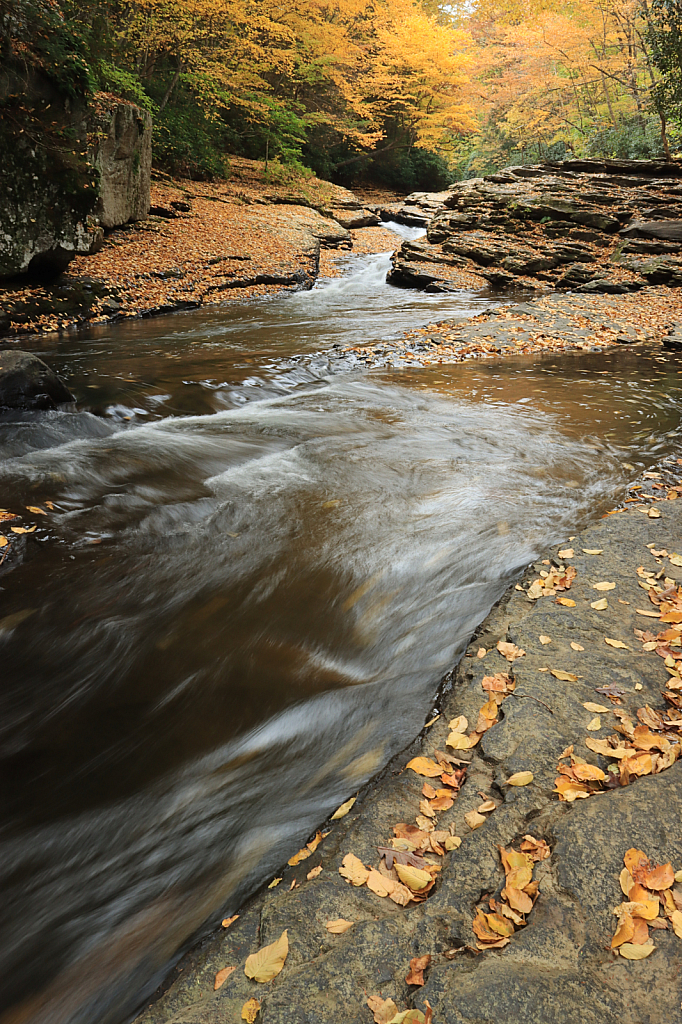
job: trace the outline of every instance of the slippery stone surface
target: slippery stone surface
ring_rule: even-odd
[[[99,173],[99,200],[94,212],[103,227],[109,229],[146,217],[150,208],[150,195],[152,152],[152,120],[149,113],[129,103],[113,100],[105,102],[100,98],[89,117],[88,129],[89,145],[88,158]]]
[[[403,245],[395,254],[389,281],[397,286],[447,290],[471,287],[471,276],[502,291],[521,287],[541,293],[555,288],[593,293],[622,294],[655,284],[682,285],[682,164],[647,161],[566,161],[562,163],[507,168],[495,174],[455,183],[447,192],[417,197],[427,229],[427,243]]]
[[[59,376],[55,373],[38,357],[30,353],[19,350],[2,350],[0,354],[0,408],[23,409],[53,409],[62,404],[76,401]]]
[[[576,607],[565,607],[546,597],[532,603],[525,587],[548,563],[538,561],[492,612],[473,641],[444,694],[440,717],[361,794],[347,817],[333,823],[318,850],[296,867],[281,870],[282,882],[252,899],[227,931],[222,930],[180,961],[168,990],[137,1019],[140,1024],[227,1024],[240,1019],[241,1007],[251,995],[262,1001],[259,1020],[267,1024],[372,1024],[366,996],[391,997],[400,1008],[433,1006],[435,1024],[565,1024],[658,1024],[679,1014],[682,941],[670,930],[655,932],[655,951],[648,959],[630,963],[609,951],[615,921],[612,910],[623,899],[618,880],[627,848],[638,847],[656,861],[682,865],[682,765],[575,804],[559,803],[552,791],[558,756],[569,744],[585,759],[606,769],[606,761],[586,748],[587,701],[609,702],[594,691],[608,682],[617,682],[624,692],[621,709],[633,715],[645,704],[661,708],[667,673],[656,653],[641,653],[632,631],[648,621],[636,612],[648,599],[638,585],[637,565],[660,569],[647,545],[680,549],[682,502],[660,500],[644,478],[644,507],[609,515],[570,540],[577,576],[569,593]],[[462,714],[475,722],[482,700],[481,677],[511,668],[495,647],[502,638],[527,651],[512,667],[517,689],[502,705],[500,719],[474,749],[466,781],[453,807],[439,816],[438,829],[451,829],[464,839],[460,848],[446,855],[437,886],[425,902],[406,909],[346,883],[337,870],[347,852],[377,867],[377,847],[391,838],[393,823],[415,821],[423,779],[404,767],[412,756],[445,749],[449,719]],[[527,832],[548,842],[552,856],[535,867],[541,894],[525,926],[503,950],[478,951],[470,925],[482,894],[498,893],[504,882],[497,846],[517,843]],[[246,955],[277,938],[287,927],[290,952],[282,973],[271,984],[257,985],[244,977]],[[479,829],[470,830],[463,816],[490,795],[499,806]],[[423,989],[405,984],[410,958],[431,954]],[[595,582],[615,582],[604,611],[592,609]],[[532,770],[534,783],[521,789],[505,785],[512,772]],[[342,917],[354,924],[344,935],[330,935],[325,922]],[[227,965],[237,968],[217,992],[213,987],[215,974]],[[604,636],[622,640],[637,653],[606,646]],[[555,668],[575,674],[575,682],[561,682],[550,673]],[[597,737],[611,733],[616,719],[607,713]],[[682,570],[665,561],[665,574],[680,582]],[[661,470],[663,482],[678,468],[673,461]],[[643,515],[656,500],[660,519]],[[555,565],[564,564],[554,549],[547,557]],[[309,881],[306,874],[319,864],[323,870]]]

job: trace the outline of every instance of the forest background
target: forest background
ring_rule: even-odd
[[[47,136],[66,153],[73,129],[32,82],[46,77],[66,100],[64,109],[79,113],[103,92],[129,99],[154,115],[154,164],[174,174],[204,179],[229,173],[229,153],[267,161],[271,175],[312,173],[350,186],[362,180],[402,191],[443,188],[451,181],[494,171],[507,164],[573,157],[649,158],[679,153],[682,148],[682,0],[457,0],[447,5],[434,0],[51,0],[0,0],[0,118],[4,145],[18,135]]]

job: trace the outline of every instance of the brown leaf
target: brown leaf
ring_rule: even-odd
[[[306,876],[307,880],[312,880],[320,875],[323,869],[320,864],[309,871]]]
[[[405,980],[408,985],[422,986],[425,984],[423,973],[429,966],[432,958],[430,954],[426,954],[423,956],[410,959],[410,968]]]
[[[380,996],[369,996],[366,1003],[373,1014],[375,1024],[388,1024],[398,1012],[397,1006],[392,999],[385,1000]]]
[[[390,878],[386,878],[373,868],[369,870],[368,878],[366,883],[368,888],[377,895],[381,897],[387,897],[393,889],[395,884]]]
[[[475,830],[485,823],[487,819],[484,815],[475,810],[472,810],[464,815],[465,820],[470,829]]]
[[[658,866],[654,866],[644,872],[643,883],[647,888],[654,890],[663,890],[671,888],[674,883],[674,871],[671,863]]]
[[[442,772],[442,768],[434,761],[426,757],[417,757],[409,761],[406,767],[410,769],[419,775],[431,778],[439,777]]]
[[[512,886],[506,885],[503,890],[502,894],[509,904],[511,908],[523,914],[528,914],[532,910],[533,904],[531,898],[522,890]]]
[[[289,950],[288,933],[285,928],[278,940],[262,948],[247,958],[244,969],[245,975],[260,983],[269,982],[281,972]]]
[[[611,942],[611,948],[617,948],[625,942],[630,942],[634,935],[635,928],[633,918],[627,911],[623,911],[620,916],[620,920],[616,931]]]
[[[230,975],[237,969],[235,966],[230,966],[222,969],[216,973],[214,981],[214,990],[218,990],[225,982]]]
[[[299,864],[302,860],[307,859],[311,854],[313,852],[305,847],[301,849],[288,860],[288,866],[295,866]]]
[[[306,844],[307,848],[311,853],[315,852],[324,837],[319,830],[315,836],[313,840]]]
[[[356,887],[365,885],[369,876],[369,871],[362,862],[354,854],[350,853],[344,856],[342,864],[339,868],[339,874]]]
[[[223,928],[227,928],[238,919],[239,915],[237,914],[229,918],[224,919],[221,923]]]
[[[522,649],[519,648],[513,643],[502,641],[497,642],[497,649],[507,661],[511,663],[515,660],[524,656],[526,652]]]

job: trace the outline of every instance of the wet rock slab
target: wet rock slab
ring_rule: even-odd
[[[140,1016],[138,1024],[228,1024],[240,1019],[242,1004],[254,994],[262,1003],[259,1020],[267,1024],[372,1024],[366,996],[392,997],[399,1008],[433,1006],[435,1024],[480,1024],[491,1021],[513,1024],[656,1024],[679,1017],[682,941],[671,931],[655,931],[655,952],[646,960],[630,963],[609,951],[615,923],[612,910],[622,899],[618,880],[626,849],[637,846],[657,861],[682,866],[682,764],[575,804],[559,803],[552,792],[558,756],[567,745],[593,764],[603,761],[584,746],[589,717],[582,703],[606,700],[594,691],[609,682],[624,690],[622,709],[632,714],[646,703],[660,708],[668,672],[656,653],[643,653],[632,632],[648,622],[636,612],[649,604],[635,572],[639,565],[660,571],[648,544],[674,552],[682,546],[682,501],[656,501],[661,518],[650,519],[644,506],[608,516],[570,540],[577,576],[569,593],[576,607],[561,606],[552,597],[531,602],[524,591],[547,563],[537,562],[491,613],[460,664],[443,702],[441,717],[362,794],[346,818],[328,825],[329,833],[313,856],[280,872],[283,882],[249,901],[234,924],[186,956],[166,993]],[[474,750],[467,779],[453,807],[442,814],[437,827],[452,828],[464,839],[460,848],[446,855],[438,883],[425,903],[405,909],[345,882],[337,870],[348,852],[377,867],[377,846],[390,839],[394,823],[415,821],[423,779],[404,767],[411,757],[444,748],[450,718],[463,714],[475,721],[481,702],[481,677],[510,668],[495,646],[500,639],[512,641],[527,652],[513,664],[517,695],[504,700],[500,718]],[[526,925],[505,949],[477,951],[471,925],[476,905],[485,893],[498,893],[505,880],[496,848],[518,841],[528,832],[550,844],[552,855],[535,868],[541,893]],[[286,927],[291,950],[282,973],[270,984],[258,985],[244,977],[243,966],[247,954],[278,938]],[[463,816],[478,805],[484,793],[500,804],[477,831],[470,831]],[[428,953],[433,957],[423,989],[406,986],[410,958]],[[603,612],[592,608],[595,582],[615,582]],[[534,772],[534,783],[524,788],[508,787],[505,779],[523,769]],[[324,924],[340,916],[355,923],[344,935],[330,935]],[[212,989],[216,972],[227,966],[238,967],[217,992]],[[597,738],[613,731],[614,716],[605,714]],[[550,674],[556,668],[577,676],[575,682],[562,682]],[[604,637],[623,640],[630,651],[606,646]],[[680,582],[682,571],[665,561],[665,573]],[[323,871],[310,881],[305,876],[318,864]],[[554,549],[547,560],[562,563]]]

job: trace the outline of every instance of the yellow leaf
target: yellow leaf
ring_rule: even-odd
[[[585,649],[583,646],[578,643],[574,642],[570,642],[570,647],[575,651],[584,651]]]
[[[596,610],[605,610],[608,606],[608,602],[606,598],[602,598],[594,602],[591,602],[590,607]]]
[[[539,638],[541,644],[545,645],[551,643],[551,638],[548,636],[544,635],[540,635]]]
[[[410,769],[419,775],[432,778],[442,775],[443,769],[431,759],[424,757],[417,757],[409,761],[406,767]]]
[[[483,814],[489,813],[495,810],[497,806],[493,800],[489,799],[483,803],[476,809],[478,813]]]
[[[514,934],[515,928],[513,923],[499,914],[494,913],[483,915],[487,918],[488,925],[491,930],[504,937]]]
[[[231,967],[227,967],[217,972],[214,981],[214,990],[218,990],[223,985],[226,980],[237,968],[233,966]]]
[[[656,947],[652,945],[638,945],[625,942],[619,949],[620,954],[627,959],[632,960],[640,960],[649,956]]]
[[[661,514],[659,510],[652,506],[647,513],[648,517],[654,519],[661,518]],[[649,954],[644,954],[647,955]]]
[[[576,607],[576,603],[573,599],[562,597],[556,599],[556,603],[566,607]]]
[[[223,928],[228,928],[234,921],[238,919],[239,915],[235,915],[225,919],[221,922]]]
[[[595,716],[587,725],[586,727],[588,731],[598,731],[601,727],[601,721],[599,716]]]
[[[451,732],[446,740],[446,744],[456,750],[463,750],[470,749],[474,745],[471,741],[469,737],[461,733]]]
[[[593,589],[600,591],[610,591],[616,588],[616,582],[609,582],[603,581],[593,585]]]
[[[682,939],[682,913],[677,909],[668,915],[675,934]]]
[[[620,874],[619,879],[622,892],[627,897],[634,883],[631,875],[627,868],[623,868]]]
[[[276,877],[269,883],[268,888],[271,889],[275,887],[282,881],[282,877]]]
[[[329,932],[333,934],[343,934],[353,926],[354,922],[348,921],[342,918],[328,921],[327,920],[326,927]]]
[[[16,534],[22,534],[33,533],[37,528],[35,524],[31,528],[19,527],[10,527],[11,531]]]
[[[27,510],[35,514],[48,515],[42,508],[35,506],[26,506]]]
[[[611,948],[616,948],[631,940],[634,936],[635,926],[632,916],[626,911],[621,914],[619,924],[611,942]]]
[[[682,870],[678,870],[675,874],[675,881],[680,882],[682,882]]]
[[[532,772],[527,770],[515,773],[507,779],[507,785],[519,787],[529,785],[534,780],[534,776]]]
[[[603,705],[588,701],[583,703],[583,707],[587,710],[595,714],[607,713],[609,709]]]
[[[452,732],[459,733],[465,733],[469,726],[468,719],[463,715],[461,715],[450,721],[449,728]]]
[[[620,649],[631,650],[627,645],[620,641],[605,637],[604,639],[606,644],[613,648]]]
[[[289,950],[287,929],[285,929],[279,938],[273,943],[263,947],[258,951],[247,958],[244,969],[245,975],[260,983],[269,982],[281,972]]]
[[[375,869],[370,868],[366,885],[372,892],[381,897],[387,897],[394,887],[395,883],[392,879],[387,878],[382,875]]]
[[[291,857],[287,862],[289,866],[294,866],[298,865],[301,861],[307,859],[311,855],[312,851],[304,847]]]
[[[247,1022],[247,1024],[254,1024],[257,1016],[260,1009],[261,1003],[253,997],[246,1002],[244,1004],[241,1011],[241,1019]]]
[[[566,681],[577,682],[578,678],[577,675],[561,670],[550,670],[551,674],[556,678],[562,681]]]
[[[431,881],[431,876],[429,872],[422,869],[396,863],[395,868],[401,881],[413,891],[420,891],[426,887]]]
[[[682,557],[678,554],[674,553],[674,554],[669,555],[669,560],[674,566],[682,567]]]
[[[567,548],[558,551],[558,557],[561,559],[569,559],[574,557],[574,548]]]
[[[595,555],[603,553],[603,549],[582,549],[584,553],[590,554],[591,555]]]
[[[318,847],[324,838],[320,831],[317,831],[316,835],[311,841],[306,844],[307,849],[312,853],[315,852]]]
[[[354,854],[350,853],[343,858],[341,867],[339,867],[339,873],[348,881],[355,886],[361,886],[365,884],[369,875],[369,871],[362,862]]]
[[[0,535],[0,548],[7,546],[9,542],[6,536],[2,535]]]
[[[450,836],[446,839],[444,844],[446,851],[451,851],[460,847],[462,843],[462,839],[457,836]]]
[[[470,829],[475,830],[487,821],[486,817],[475,810],[472,810],[464,815],[465,820]]]
[[[356,800],[356,797],[352,797],[340,806],[331,817],[331,820],[338,820],[347,815],[354,804]]]

